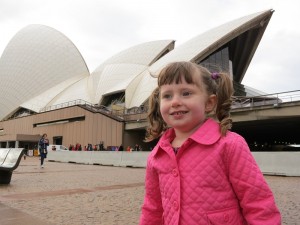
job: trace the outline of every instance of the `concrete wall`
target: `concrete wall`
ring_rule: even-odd
[[[121,152],[107,151],[49,151],[47,159],[50,161],[65,162],[102,165],[112,166],[135,167],[140,167],[145,168],[146,164],[147,158],[150,152],[127,152],[125,151]],[[261,170],[265,174],[272,175],[295,176],[300,176],[300,152],[252,152],[252,153],[258,164]]]
[[[121,152],[115,151],[48,151],[47,161],[65,162],[76,163],[87,164],[104,165],[108,166],[139,167],[145,168],[148,155],[151,152],[135,152],[119,151]]]
[[[5,143],[8,141],[34,141],[34,136],[36,144],[43,133],[47,133],[50,144],[59,144],[54,142],[54,137],[62,137],[62,145],[69,147],[70,144],[75,145],[79,143],[84,147],[89,143],[93,145],[98,144],[102,141],[104,142],[104,147],[111,146],[120,146],[122,142],[124,130],[124,122],[120,122],[100,113],[94,113],[78,106],[69,107],[37,114],[6,121],[0,121],[0,128],[2,131],[0,137],[0,142]],[[67,123],[54,123],[58,121],[64,121]],[[40,125],[44,123],[44,127]]]
[[[261,170],[264,174],[276,175],[291,176],[300,176],[300,152],[290,152],[282,151],[280,152],[252,152]]]

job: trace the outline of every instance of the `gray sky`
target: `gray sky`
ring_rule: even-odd
[[[141,43],[157,40],[172,39],[176,40],[175,47],[206,31],[229,21],[257,12],[274,8],[275,11],[268,26],[242,83],[268,93],[273,93],[296,90],[300,90],[300,74],[298,70],[300,46],[300,16],[298,9],[300,4],[298,0],[251,0],[246,1],[234,0],[109,0],[0,0],[0,52],[1,56],[8,43],[18,31],[30,24],[40,24],[49,26],[61,32],[71,40],[79,50],[91,73],[106,59],[123,50]]]

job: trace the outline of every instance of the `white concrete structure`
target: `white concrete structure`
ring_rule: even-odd
[[[185,43],[176,48],[165,56],[159,60],[154,63],[149,69],[142,74],[138,85],[136,84],[135,94],[130,95],[134,97],[126,99],[126,103],[129,102],[126,106],[128,108],[141,105],[144,101],[145,102],[157,85],[156,80],[153,76],[150,76],[150,74],[158,75],[159,71],[166,65],[171,62],[178,61],[185,61],[200,62],[219,48],[223,45],[229,42],[249,29],[266,18],[271,13],[269,10],[262,12],[256,13],[233,21],[222,25],[193,38]],[[254,52],[250,56],[250,61],[254,53]],[[244,76],[245,71],[240,75]],[[249,64],[246,65],[246,69]]]
[[[48,156],[48,160],[52,161],[61,162],[66,162],[88,164],[96,164],[109,166],[138,167],[146,167],[147,162],[147,158],[150,152],[128,152],[124,151],[120,152],[108,151],[49,151]],[[300,152],[252,152],[253,155],[262,172],[267,175],[297,176],[300,176],[300,166],[299,162],[300,158]]]
[[[66,37],[61,33],[49,27],[41,25],[30,25],[21,30],[14,36],[5,49],[0,60],[0,78],[1,82],[0,103],[0,120],[8,116],[17,110],[22,106],[37,112],[40,108],[52,103],[50,102],[61,93],[65,91],[68,87],[89,76],[89,72],[85,62],[74,44]],[[48,91],[48,93],[43,92]]]
[[[226,46],[229,55],[227,61],[235,81],[240,82],[244,75],[274,10],[266,10],[230,22],[195,37],[175,49],[175,40],[162,40],[143,43],[124,50],[100,64],[95,71],[90,74],[85,62],[80,53],[73,43],[61,33],[52,28],[41,25],[29,25],[17,33],[8,44],[0,59],[0,78],[1,82],[0,103],[0,120],[7,119],[17,111],[22,109],[40,113],[45,108],[79,99],[92,104],[102,104],[104,97],[111,96],[117,93],[122,100],[122,106],[128,108],[138,107],[146,102],[151,92],[156,86],[156,79],[149,74],[156,75],[164,65],[173,61],[190,61],[199,63],[207,57],[219,51],[222,46]],[[235,49],[239,49],[238,54]]]
[[[96,69],[91,75],[92,84],[95,91],[95,95],[94,102],[97,103],[101,100],[103,94],[105,95],[126,90],[126,93],[130,94],[132,87],[130,84],[135,78],[144,71],[148,69],[152,64],[166,53],[173,50],[175,41],[171,40],[163,40],[157,41],[149,42],[137,45],[123,51],[110,58],[100,65]]]

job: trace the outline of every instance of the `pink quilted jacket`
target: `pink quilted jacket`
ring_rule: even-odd
[[[174,138],[174,130],[170,129],[163,135],[157,145],[150,154],[147,163],[145,186],[145,197],[140,220],[140,225],[208,225],[219,225],[223,224],[238,225],[281,225],[281,214],[276,207],[273,195],[254,159],[244,139],[236,133],[228,132],[225,137],[221,137],[219,130],[219,124],[212,119],[208,119],[180,148],[176,156],[170,143]]]

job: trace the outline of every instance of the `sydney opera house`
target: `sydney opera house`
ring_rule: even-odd
[[[7,45],[0,59],[0,147],[23,147],[29,149],[34,149],[41,134],[47,133],[51,143],[67,146],[78,143],[84,146],[89,143],[93,145],[103,144],[105,148],[122,145],[131,146],[139,144],[146,150],[150,149],[153,143],[144,143],[143,140],[147,123],[146,118],[148,97],[157,84],[156,79],[150,74],[156,74],[167,64],[174,61],[189,61],[201,64],[213,70],[218,69],[228,71],[234,84],[235,96],[245,96],[258,95],[254,89],[248,88],[241,84],[267,26],[273,14],[273,10],[266,10],[231,21],[192,38],[179,46],[172,40],[156,40],[134,46],[122,51],[103,62],[94,71],[90,72],[80,52],[70,40],[60,32],[52,28],[42,25],[29,25],[18,32]]]

